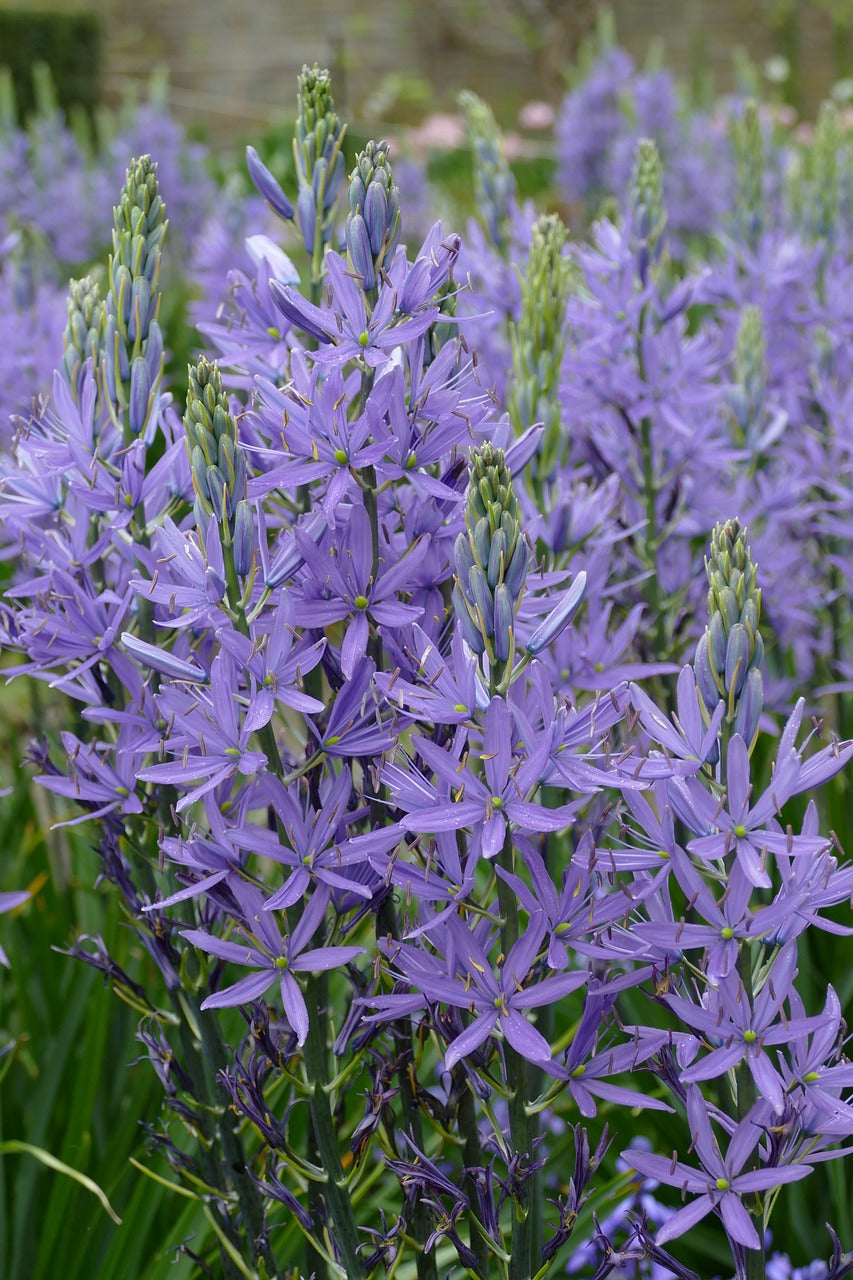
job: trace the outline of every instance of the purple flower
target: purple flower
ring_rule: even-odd
[[[180,812],[236,774],[251,777],[263,769],[268,761],[264,753],[248,749],[249,741],[266,714],[265,699],[243,716],[237,700],[236,667],[230,655],[222,650],[212,664],[209,685],[188,702],[172,696],[172,733],[166,743],[166,748],[181,759],[168,763],[152,765],[138,772],[139,780],[171,785],[194,782],[198,784],[179,799],[176,808]],[[160,703],[168,706],[169,694],[163,690]]]
[[[384,1011],[375,1017],[396,1017],[398,1012],[412,1011],[427,1003],[439,1003],[470,1011],[473,1020],[454,1038],[443,1060],[446,1072],[481,1045],[498,1030],[523,1058],[544,1067],[552,1061],[549,1044],[523,1015],[523,1010],[549,1004],[586,983],[588,975],[585,971],[575,971],[539,980],[527,988],[523,987],[536,960],[546,930],[542,916],[531,918],[525,931],[496,969],[477,937],[456,917],[449,917],[443,932],[455,961],[452,973],[437,959],[409,944],[392,945],[389,958],[402,978],[417,989],[416,996],[375,996],[368,1002]]]
[[[786,800],[800,789],[801,762],[796,752],[780,750],[771,785],[754,803],[750,804],[752,788],[748,750],[740,735],[734,734],[729,743],[726,760],[727,805],[723,807],[695,778],[683,779],[681,791],[672,790],[674,804],[683,796],[687,804],[678,804],[679,814],[689,823],[699,820],[707,832],[687,844],[690,852],[706,861],[723,858],[733,852],[740,863],[748,880],[756,887],[769,888],[772,882],[766,867],[766,853],[779,851],[800,855],[816,855],[827,848],[828,841],[819,837],[797,836],[772,828],[769,824]]]
[[[264,894],[245,882],[236,891],[245,919],[246,944],[240,944],[216,938],[202,930],[185,930],[183,936],[197,948],[220,959],[251,968],[254,972],[231,986],[213,993],[203,1001],[201,1009],[220,1008],[250,1003],[260,998],[271,986],[278,983],[285,1015],[302,1046],[308,1035],[309,1013],[295,973],[323,971],[343,965],[365,950],[358,946],[308,948],[324,917],[329,898],[328,890],[316,890],[292,933],[281,934],[272,915],[264,910]]]
[[[439,316],[438,305],[430,306],[407,319],[401,319],[397,311],[399,290],[406,276],[405,254],[400,250],[383,281],[374,307],[369,311],[365,294],[355,281],[345,258],[330,249],[326,256],[327,276],[332,295],[332,306],[320,307],[310,302],[290,286],[283,286],[274,280],[270,282],[270,292],[277,307],[292,324],[315,339],[320,345],[315,357],[319,363],[341,365],[351,360],[362,362],[370,368],[377,368],[390,361],[394,349],[424,334]]]
[[[740,1173],[759,1140],[760,1132],[750,1114],[735,1127],[724,1158],[713,1134],[706,1104],[695,1084],[688,1089],[687,1110],[693,1147],[701,1163],[701,1169],[693,1168],[677,1160],[642,1152],[633,1148],[620,1153],[627,1164],[642,1174],[696,1196],[688,1205],[672,1214],[656,1235],[657,1244],[663,1244],[683,1234],[713,1211],[719,1215],[730,1239],[749,1249],[757,1250],[760,1246],[758,1235],[749,1214],[743,1206],[741,1195],[770,1189],[805,1177],[812,1170],[806,1165],[766,1168]]]
[[[551,810],[528,800],[539,783],[548,758],[550,743],[546,737],[527,755],[513,756],[511,714],[504,699],[494,696],[485,715],[481,757],[485,778],[478,777],[456,757],[425,738],[414,739],[418,753],[440,782],[454,791],[453,803],[448,805],[435,790],[423,793],[429,803],[406,814],[402,821],[403,828],[416,832],[439,832],[473,827],[478,829],[484,857],[492,858],[502,849],[509,823],[524,831],[544,832],[560,830],[570,823],[577,806],[567,805]]]
[[[771,1105],[777,1114],[782,1112],[784,1083],[766,1051],[766,1046],[784,1044],[808,1034],[823,1022],[822,1015],[792,1019],[781,1015],[782,1006],[789,997],[796,968],[796,943],[788,942],[779,952],[761,988],[751,1001],[744,995],[741,977],[735,970],[720,978],[717,987],[709,987],[701,1006],[681,996],[665,995],[665,1003],[687,1025],[702,1034],[704,1040],[714,1046],[698,1064],[683,1071],[681,1079],[686,1083],[718,1078],[742,1062],[746,1063],[760,1093]]]
[[[312,578],[301,581],[295,603],[305,626],[320,627],[345,619],[347,625],[341,648],[341,667],[348,680],[366,656],[371,620],[383,626],[401,627],[419,619],[423,609],[399,600],[397,595],[409,587],[412,574],[429,549],[429,538],[421,538],[393,565],[384,555],[375,563],[370,521],[365,508],[359,505],[349,508],[346,522],[318,546],[297,529],[295,538]]]

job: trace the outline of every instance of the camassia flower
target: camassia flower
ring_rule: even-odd
[[[783,1110],[783,1081],[773,1064],[766,1047],[788,1043],[817,1029],[824,1021],[823,1015],[793,1019],[781,1016],[781,1010],[790,992],[796,969],[796,943],[790,942],[781,949],[761,988],[752,1000],[745,997],[741,976],[733,971],[720,978],[715,987],[709,987],[701,1005],[678,995],[665,995],[665,1002],[685,1024],[701,1035],[703,1041],[713,1046],[701,1060],[681,1073],[685,1083],[718,1078],[742,1062],[746,1064],[759,1090],[778,1114]]]
[[[551,1049],[546,1039],[523,1015],[523,1010],[544,1006],[583,986],[589,977],[585,970],[574,970],[546,978],[524,987],[544,939],[546,924],[542,916],[532,918],[524,934],[496,967],[476,935],[464,926],[458,916],[449,917],[443,932],[449,960],[444,962],[412,944],[391,944],[387,957],[396,972],[417,990],[412,995],[373,996],[368,1002],[382,1011],[373,1018],[386,1018],[420,1009],[426,1004],[445,1004],[471,1013],[473,1019],[452,1041],[443,1059],[446,1072],[481,1046],[492,1034],[499,1032],[524,1059],[542,1066],[551,1064]]]
[[[471,828],[476,830],[482,843],[483,857],[492,858],[502,850],[509,824],[523,832],[544,832],[564,829],[570,822],[578,806],[571,804],[552,809],[529,801],[544,773],[551,741],[544,737],[530,754],[513,755],[511,714],[503,697],[493,697],[484,718],[483,746],[480,755],[484,776],[479,776],[451,752],[445,751],[426,738],[417,737],[415,746],[424,763],[433,771],[439,783],[449,787],[453,795],[453,803],[447,804],[436,790],[424,792],[426,804],[407,813],[402,820],[403,827],[408,831],[433,833]]]
[[[217,1008],[246,1004],[258,999],[273,985],[278,984],[284,1012],[301,1046],[306,1041],[309,1024],[309,1014],[301,988],[294,974],[301,972],[317,972],[342,966],[365,950],[359,946],[310,947],[329,903],[329,890],[322,888],[316,889],[293,932],[281,933],[272,914],[264,910],[264,895],[253,886],[244,882],[234,890],[244,914],[245,945],[218,938],[202,930],[184,930],[184,937],[197,948],[220,959],[251,968],[254,972],[232,985],[211,994],[202,1003],[202,1009]]]
[[[730,1238],[749,1249],[759,1249],[759,1241],[756,1229],[741,1200],[742,1195],[766,1190],[806,1177],[811,1171],[810,1166],[801,1164],[741,1171],[760,1140],[761,1132],[750,1113],[735,1127],[724,1158],[714,1137],[706,1104],[697,1086],[688,1088],[687,1111],[693,1147],[702,1167],[694,1168],[678,1160],[643,1152],[633,1148],[622,1152],[622,1157],[629,1166],[642,1174],[696,1196],[683,1208],[670,1215],[656,1235],[657,1244],[663,1244],[680,1236],[713,1211],[719,1215]]]

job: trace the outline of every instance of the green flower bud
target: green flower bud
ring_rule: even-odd
[[[79,397],[83,367],[87,359],[91,359],[96,371],[102,355],[104,340],[105,318],[105,307],[97,280],[90,275],[79,280],[70,280],[67,307],[68,318],[63,337],[64,348],[61,371],[76,401]]]
[[[163,368],[163,345],[156,318],[159,307],[158,285],[161,253],[168,225],[158,185],[156,166],[147,155],[131,161],[118,204],[114,210],[114,226],[108,270],[109,289],[105,302],[105,332],[107,337],[101,363],[101,380],[105,398],[116,422],[120,424],[127,442],[149,428],[152,416],[156,424],[156,407]],[[133,424],[128,417],[131,400],[130,370],[139,357],[145,360],[150,391],[146,420],[139,421],[141,376],[137,370]]]
[[[346,129],[336,112],[331,91],[330,72],[314,63],[313,67],[304,66],[298,78],[298,106],[293,149],[299,187],[310,186],[314,191],[319,207],[325,215],[333,208],[344,174],[344,159],[341,147]]]
[[[481,222],[490,241],[502,256],[508,257],[511,232],[511,206],[516,194],[515,179],[503,154],[501,133],[490,107],[474,93],[466,90],[459,95],[459,104],[465,117],[468,143],[473,153],[475,202]]]
[[[507,407],[517,435],[538,421],[544,422],[545,429],[538,456],[532,461],[531,474],[536,478],[551,475],[559,461],[565,458],[568,442],[562,427],[560,401],[557,393],[566,338],[565,317],[568,300],[575,281],[575,270],[565,252],[568,242],[568,231],[557,215],[543,215],[533,226],[527,272],[521,282],[522,305],[520,321],[510,325],[513,373]]]
[[[737,332],[734,357],[734,386],[728,396],[728,401],[734,420],[734,436],[738,445],[761,446],[761,433],[765,402],[767,375],[766,345],[762,312],[757,306],[746,306],[743,310]],[[776,437],[771,433],[764,441],[771,440]]]
[[[298,102],[293,151],[298,187],[296,212],[300,229],[307,252],[312,258],[311,274],[313,287],[318,288],[324,273],[324,250],[331,238],[338,196],[345,174],[345,163],[342,147],[346,130],[335,110],[329,71],[315,66],[304,66],[298,80]]]
[[[840,192],[839,157],[842,144],[841,129],[837,107],[832,101],[825,101],[821,106],[816,126],[812,150],[812,204],[810,222],[810,230],[814,240],[823,242],[830,250],[837,238],[839,216]]]
[[[756,248],[764,227],[763,182],[765,167],[765,150],[759,108],[755,101],[746,102],[742,115],[731,122],[730,141],[734,160],[735,178],[735,216],[738,232],[751,249]]]
[[[666,213],[663,195],[663,171],[661,159],[657,146],[652,139],[642,138],[637,143],[631,184],[630,203],[632,226],[632,235],[636,248],[640,278],[645,283],[650,267],[659,257],[663,242],[662,238],[666,222]]]
[[[359,155],[351,176],[348,195],[350,211],[347,221],[346,236],[348,256],[351,267],[361,278],[364,290],[374,290],[382,267],[390,261],[399,239],[400,229],[400,209],[399,190],[394,182],[392,169],[388,155],[388,142],[371,142]]]
[[[466,640],[477,655],[488,653],[492,676],[498,684],[511,667],[515,651],[514,622],[525,583],[529,552],[522,531],[519,505],[502,451],[487,443],[472,452],[465,517],[466,532],[458,537],[455,548],[456,583],[453,594],[454,606]]]
[[[229,547],[233,540],[238,507],[247,500],[248,482],[247,469],[235,422],[229,410],[218,367],[202,356],[197,363],[188,367],[189,385],[186,411],[183,419],[186,433],[186,446],[190,460],[197,512],[208,517],[214,513],[221,526],[224,544]],[[248,519],[247,512],[242,512],[241,521]]]
[[[710,553],[705,563],[709,586],[708,599],[709,623],[697,649],[694,667],[698,686],[705,709],[709,717],[722,697],[726,704],[726,721],[736,733],[744,729],[747,746],[752,750],[763,703],[763,678],[764,643],[759,630],[761,592],[757,585],[757,570],[751,556],[745,533],[736,518],[716,526],[711,536]]]

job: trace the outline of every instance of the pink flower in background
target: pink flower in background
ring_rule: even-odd
[[[451,150],[461,146],[464,139],[464,122],[459,114],[437,113],[425,118],[421,124],[409,132],[408,141],[414,152],[434,150]]]
[[[518,112],[518,121],[521,127],[530,130],[547,130],[553,126],[555,119],[555,110],[551,104],[540,100],[534,100],[524,104]]]

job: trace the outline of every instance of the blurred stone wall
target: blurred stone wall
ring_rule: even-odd
[[[470,86],[494,104],[504,122],[510,122],[518,106],[532,98],[559,99],[564,68],[571,63],[582,34],[594,25],[598,0],[202,0],[33,0],[32,8],[85,8],[99,12],[105,23],[106,92],[113,101],[130,86],[143,84],[155,65],[168,67],[171,106],[187,122],[202,121],[229,141],[248,134],[274,117],[293,115],[296,75],[304,63],[317,61],[333,68],[338,106],[350,119],[397,119],[407,105],[413,116],[453,106],[459,87]],[[612,0],[620,42],[641,62],[653,40],[663,41],[666,61],[685,77],[712,70],[718,90],[731,85],[731,52],[739,44],[758,62],[787,51],[797,71],[796,92],[804,112],[812,113],[832,82],[849,64],[850,42],[807,0]]]

